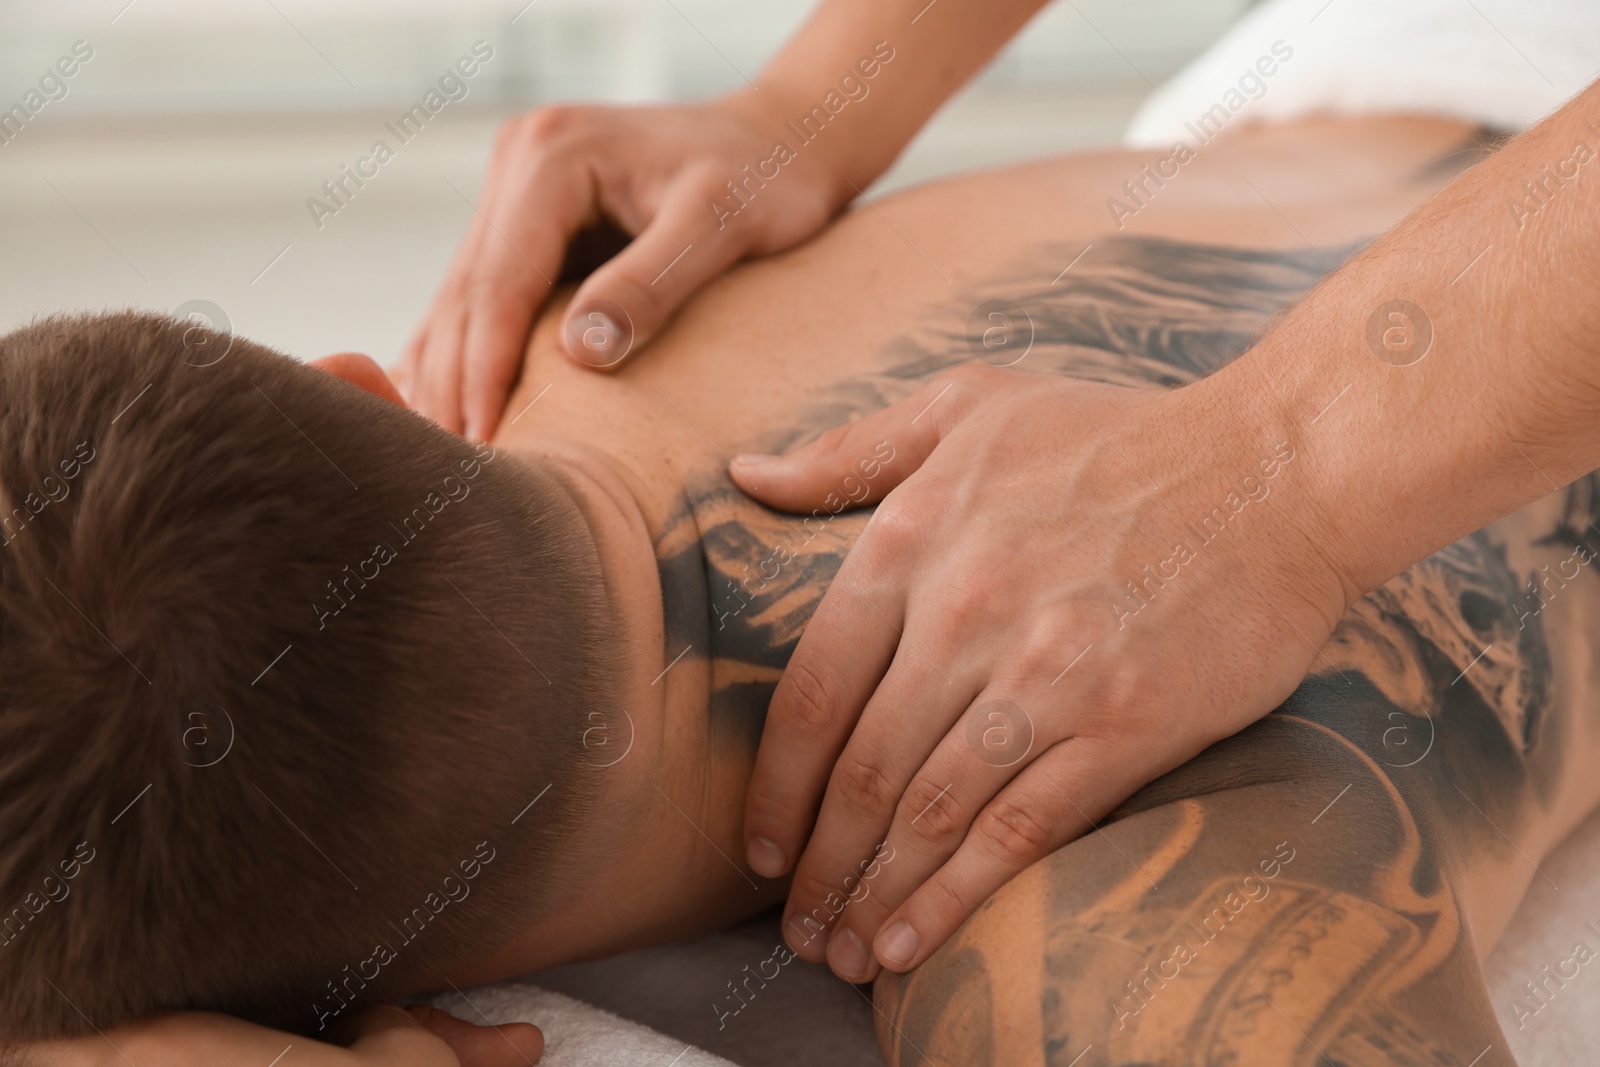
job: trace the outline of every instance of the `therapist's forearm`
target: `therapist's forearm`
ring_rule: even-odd
[[[1217,397],[1254,396],[1272,435],[1289,436],[1301,453],[1299,491],[1320,543],[1347,582],[1346,598],[1362,595],[1426,554],[1600,467],[1600,157],[1600,86],[1597,82],[1550,117],[1465,174],[1320,285],[1248,354],[1219,375]],[[1600,531],[1583,532],[1599,550]]]
[[[863,189],[883,171],[944,101],[973,75],[1041,8],[1046,0],[840,0],[823,0],[807,22],[759,74],[751,98],[761,101],[768,116],[796,123],[831,92],[844,96],[839,83],[848,75],[864,87],[868,95],[848,104],[819,136],[803,148],[789,141],[798,152],[821,154],[838,177],[841,203]],[[864,78],[858,64],[865,60],[879,69],[871,78]]]

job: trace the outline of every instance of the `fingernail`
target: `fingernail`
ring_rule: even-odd
[[[625,357],[632,343],[633,337],[631,322],[621,308],[607,301],[600,301],[584,310],[569,315],[565,329],[567,346],[573,355],[591,366],[602,367],[613,365]]]
[[[841,927],[830,937],[827,948],[827,957],[830,965],[836,973],[849,979],[865,977],[869,960],[866,949],[856,934],[847,927]]]
[[[754,466],[766,463],[779,457],[769,454],[740,454],[733,457],[732,464],[740,467]]]
[[[797,955],[803,955],[805,951],[815,939],[816,933],[805,930],[799,919],[791,918],[783,922],[784,940]]]
[[[878,955],[886,963],[893,966],[907,966],[914,957],[921,941],[914,930],[905,920],[896,922],[883,933],[878,940]]]
[[[757,836],[751,838],[747,845],[747,861],[752,870],[763,877],[774,878],[781,876],[787,868],[785,853],[775,843],[763,837]]]

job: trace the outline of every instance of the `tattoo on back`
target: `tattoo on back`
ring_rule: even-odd
[[[1297,299],[1328,269],[1325,253],[1224,248],[1154,239],[1122,239],[1100,245],[1074,272],[1053,283],[1046,265],[1073,256],[1079,249],[1047,244],[958,303],[932,311],[926,324],[875,354],[864,354],[864,371],[800,399],[793,419],[756,444],[769,451],[784,451],[832,426],[902,399],[943,371],[974,361],[983,350],[982,324],[969,321],[971,308],[998,295],[1024,310],[1033,341],[1015,369],[1137,387],[1171,388],[1210,374],[1246,350],[1272,316]],[[871,514],[870,509],[848,510],[860,487],[844,481],[838,489],[838,509],[806,517],[784,515],[759,506],[737,490],[718,467],[710,467],[688,483],[656,546],[666,604],[668,658],[687,647],[713,662],[712,722],[720,734],[754,746],[777,677],[848,550]],[[863,458],[892,463],[892,451]]]
[[[1579,656],[1594,635],[1579,631],[1553,645],[1548,627],[1597,593],[1588,566],[1600,538],[1600,484],[1591,476],[1505,522],[1436,553],[1365,598],[1340,623],[1315,671],[1276,713],[1141,791],[1094,832],[1016,878],[914,975],[879,979],[880,1041],[891,1063],[982,1064],[1471,1064],[1487,1050],[1505,1056],[1458,895],[1461,881],[1478,865],[1523,863],[1514,836],[1553,803],[1573,712],[1588,696],[1556,685],[1560,655]],[[1047,245],[877,353],[861,373],[814,392],[759,446],[781,451],[837,423],[903,398],[932,377],[983,352],[968,313],[984,300],[1005,300],[1025,314],[1032,341],[1017,369],[1141,388],[1175,388],[1225,366],[1345,254],[1224,248],[1150,239],[1108,240],[1054,285],[1048,271],[1078,250]],[[804,519],[760,508],[710,466],[690,483],[656,547],[667,605],[669,656],[687,645],[713,660],[712,724],[733,743],[755,745],[773,685],[870,511],[845,509],[853,490],[840,487],[840,510]]]
[[[1600,541],[1600,483],[1592,476],[1437,553],[1371,593],[1340,622],[1314,672],[1276,713],[1142,790],[1094,832],[1032,868],[989,901],[949,944],[913,974],[879,979],[880,1041],[891,1063],[1199,1064],[1457,1064],[1508,1062],[1459,897],[1463,880],[1487,870],[1531,865],[1516,835],[1549,810],[1563,777],[1572,718],[1592,695],[1557,685],[1562,656],[1581,663],[1594,639],[1579,608],[1600,593],[1587,571]],[[1173,387],[1211,373],[1241,353],[1276,314],[1301,296],[1328,267],[1320,257],[1134,240],[1118,242],[1098,264],[1085,260],[1071,286],[1024,285],[1022,271],[992,288],[1025,309],[1034,330],[1029,369],[1139,387]],[[929,375],[972,356],[968,333],[936,327],[904,341],[880,373],[835,389],[831,411],[863,396],[888,403]],[[1019,927],[1038,948],[1019,955]]]

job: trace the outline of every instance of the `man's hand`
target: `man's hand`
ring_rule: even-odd
[[[508,122],[498,134],[478,212],[422,325],[406,349],[399,376],[410,404],[448,429],[482,441],[493,433],[517,375],[534,315],[561,271],[570,238],[581,229],[608,219],[635,239],[581,284],[567,312],[565,340],[572,357],[599,370],[615,367],[659,329],[681,303],[711,278],[742,256],[780,251],[815,232],[854,193],[818,151],[800,152],[791,159],[772,160],[783,119],[763,110],[776,94],[751,91],[708,103],[668,107],[559,106],[537,110]],[[765,161],[767,178],[755,172]]]
[[[537,1027],[522,1023],[480,1027],[423,1004],[403,1009],[392,1006],[377,1006],[354,1016],[337,1030],[345,1047],[327,1044],[213,1013],[183,1012],[119,1026],[103,1034],[33,1044],[9,1051],[18,1067],[124,1067],[128,1063],[169,1067],[263,1067],[280,1062],[297,1067],[524,1067],[541,1059],[544,1037]]]
[[[1319,550],[1295,435],[1220,375],[1174,391],[1132,389],[971,366],[937,380],[905,401],[832,431],[787,458],[735,459],[731,473],[745,492],[786,511],[839,510],[843,499],[881,503],[816,611],[772,699],[748,796],[745,833],[749,865],[769,878],[795,870],[783,930],[795,952],[855,981],[914,967],[945,941],[978,905],[1019,871],[1071,840],[1142,785],[1270,711],[1297,686],[1348,603],[1347,585]]]

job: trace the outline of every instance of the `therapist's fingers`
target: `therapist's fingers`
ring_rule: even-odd
[[[397,360],[387,371],[396,389],[402,397],[402,401],[406,406],[410,407],[411,381],[415,371],[414,363],[406,357],[417,342],[415,336],[407,345],[403,352],[401,359]]]
[[[934,380],[907,398],[881,410],[833,428],[806,445],[782,456],[736,455],[729,467],[731,478],[746,493],[770,507],[793,512],[806,512],[821,508],[837,511],[844,501],[852,507],[878,502],[919,468],[940,442],[971,408],[985,390],[994,388],[993,368],[963,368]]]
[[[592,214],[594,194],[585,171],[566,158],[540,156],[520,185],[512,182],[489,214],[489,229],[465,283],[467,318],[463,348],[461,402],[467,437],[484,441],[494,432],[519,368],[536,310],[548,294],[559,271],[568,240]]]
[[[466,328],[466,310],[458,300],[441,306],[433,315],[414,374],[406,377],[412,389],[410,402],[412,407],[454,434],[464,431],[460,402],[462,343]]]
[[[687,298],[747,252],[749,238],[746,228],[717,228],[706,205],[726,193],[719,185],[726,178],[718,169],[686,170],[667,189],[653,218],[623,250],[593,272],[578,289],[569,307],[563,334],[569,355],[590,368],[609,370],[624,364],[633,350],[647,344]]]
[[[850,903],[828,943],[828,962],[841,977],[857,982],[870,980],[879,970],[869,949],[884,919],[941,868],[973,834],[984,832],[981,815],[1056,737],[1037,733],[1033,720],[1001,687],[989,686],[969,706],[964,704],[949,729],[900,795],[884,839],[895,858],[861,900]],[[1045,847],[1042,811],[1031,826],[1013,820],[1006,865],[1012,873],[1044,854],[1039,852],[1023,862],[1018,852]]]
[[[903,627],[906,601],[905,574],[927,534],[927,525],[912,507],[898,507],[891,496],[870,519],[808,624],[770,702],[747,799],[745,827],[747,863],[761,875],[774,878],[792,869],[808,836],[832,768],[860,714],[890,664]],[[833,491],[821,494],[819,505],[831,513],[882,494],[873,483],[887,479],[904,448],[909,468],[920,463],[978,397],[981,382],[970,374],[959,370],[900,404],[830,432],[812,446],[823,459],[812,472],[803,458],[799,477],[784,478],[784,460],[775,459],[775,497],[797,507],[808,507],[825,470],[836,473],[842,457],[857,456]],[[754,469],[734,469],[734,476],[747,491],[769,492],[765,463]],[[951,405],[935,417],[933,413],[948,399]]]
[[[974,687],[956,683],[910,644],[901,639],[890,668],[870,698],[832,770],[815,827],[795,869],[781,928],[796,954],[812,962],[822,961],[829,940],[825,932],[848,904],[854,908],[864,867],[887,835],[903,792],[970,702]]]
[[[473,208],[467,235],[459,246],[421,330],[406,355],[411,392],[406,395],[417,409],[450,430],[484,438],[493,431],[506,396],[495,399],[496,383],[513,377],[532,318],[558,268],[566,238],[580,224],[592,201],[582,139],[563,126],[562,109],[544,109],[508,121],[499,128],[482,192]],[[467,376],[472,363],[467,350],[474,317],[495,308],[522,291],[527,313],[519,335],[516,313],[510,314],[512,369],[506,370],[505,345],[487,358],[492,365]],[[557,230],[553,251],[545,244],[532,252],[528,229]],[[509,257],[517,273],[506,278],[493,274],[495,266]],[[499,334],[480,328],[479,335],[492,347]],[[556,200],[555,192],[571,192],[570,200]]]
[[[522,167],[527,151],[507,137],[510,124],[502,129],[480,199],[481,207],[474,207],[467,233],[446,269],[445,279],[429,308],[428,314],[404,351],[400,380],[404,382],[402,391],[411,406],[453,432],[461,432],[464,426],[460,403],[461,371],[467,322],[466,282],[481,254],[485,237],[490,231],[487,210],[493,207],[507,179],[506,171],[513,166]]]
[[[953,856],[911,894],[905,904],[883,921],[873,941],[873,954],[886,969],[902,973],[915,967],[947,940],[981,904],[1020,872],[1095,827],[1100,818],[1146,782],[1169,769],[1164,760],[1153,767],[1149,758],[1124,750],[1114,754],[1099,740],[1076,736],[1056,744],[1041,755],[981,811]]]
[[[746,801],[745,826],[747,863],[763,877],[778,877],[792,868],[803,848],[833,767],[871,694],[891,663],[903,624],[904,596],[891,563],[899,535],[887,532],[883,537],[859,539],[819,604],[776,687],[769,706]],[[868,531],[883,517],[881,511],[868,525]]]

